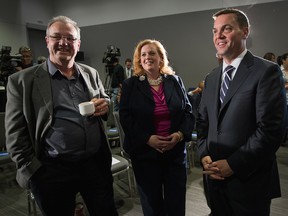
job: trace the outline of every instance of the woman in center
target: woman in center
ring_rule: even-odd
[[[182,81],[168,65],[169,64],[166,51],[162,44],[156,40],[147,39],[139,42],[135,49],[133,62],[134,66],[134,72],[133,76],[123,82],[119,109],[120,121],[125,133],[124,148],[131,157],[132,164],[142,205],[142,209],[145,216],[185,216],[186,186],[186,155],[185,142],[191,141],[191,136],[194,124],[194,118],[192,114],[192,108],[190,104]]]

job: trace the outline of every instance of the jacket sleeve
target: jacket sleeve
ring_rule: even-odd
[[[207,146],[207,140],[209,124],[208,117],[207,109],[204,98],[205,98],[206,91],[207,77],[206,77],[204,89],[203,88],[201,99],[200,101],[198,115],[196,121],[197,141],[197,151],[200,158],[200,160],[204,157],[208,155],[209,155],[208,149]]]
[[[175,77],[177,82],[178,88],[176,87],[179,91],[179,93],[183,101],[184,115],[183,119],[181,119],[181,124],[180,122],[179,130],[183,133],[184,137],[184,141],[188,142],[191,141],[192,137],[192,133],[194,129],[195,121],[195,119],[192,110],[192,106],[189,100],[188,95],[185,89],[185,87],[182,80],[179,76],[173,76]]]
[[[251,175],[267,162],[275,160],[275,154],[283,140],[283,136],[285,132],[287,117],[286,99],[285,95],[284,82],[280,69],[277,65],[270,65],[267,69],[262,71],[261,76],[258,82],[255,98],[256,127],[254,131],[247,140],[247,142],[243,145],[229,157],[227,159],[230,166],[236,175],[244,177],[244,178]]]
[[[20,186],[25,188],[29,186],[26,184],[30,178],[36,171],[41,165],[40,161],[36,158],[35,145],[35,140],[32,134],[31,135],[34,126],[29,120],[28,118],[33,118],[33,115],[27,118],[26,111],[23,104],[26,104],[25,97],[28,96],[26,92],[30,90],[24,89],[23,84],[20,79],[16,79],[15,76],[10,76],[7,86],[7,98],[5,118],[6,140],[6,146],[12,160],[16,163],[17,173],[17,180]],[[20,175],[22,179],[19,181]],[[23,178],[27,180],[23,182]],[[28,104],[26,108],[30,106]]]

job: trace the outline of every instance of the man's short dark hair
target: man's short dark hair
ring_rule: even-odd
[[[125,65],[127,62],[131,62],[133,61],[129,58],[128,57],[125,61]]]
[[[235,14],[236,16],[236,18],[240,28],[249,27],[250,27],[249,19],[248,18],[246,14],[242,11],[238,9],[232,8],[227,8],[223,9],[217,12],[213,15],[213,19],[215,20],[218,16],[225,14]]]

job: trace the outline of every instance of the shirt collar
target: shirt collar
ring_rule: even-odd
[[[51,76],[53,76],[58,70],[54,64],[50,61],[50,58],[48,58],[47,61],[48,70]]]
[[[47,63],[48,67],[48,71],[52,77],[53,76],[54,76],[57,71],[59,71],[62,75],[62,73],[50,60],[50,58],[48,58]],[[75,68],[75,63],[73,66],[75,70],[77,75],[79,76],[80,72],[76,66]]]
[[[231,75],[231,79],[233,79],[235,75],[240,64],[247,52],[247,49],[245,49],[239,56],[234,59],[230,65],[231,65],[235,68],[232,73]],[[223,61],[222,76],[222,81],[224,78],[224,72],[223,74],[224,69],[229,65],[224,62],[226,61]]]
[[[240,64],[247,52],[247,49],[244,49],[244,50],[239,56],[234,59],[230,65],[231,65],[235,68],[234,72],[236,72],[238,67],[239,67]],[[223,66],[222,71],[224,71],[224,70],[228,65],[224,60],[223,62]]]

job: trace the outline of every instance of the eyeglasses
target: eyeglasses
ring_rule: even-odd
[[[72,37],[74,36],[69,36],[55,35],[49,35],[48,37],[52,39],[57,42],[58,42],[63,39],[63,40],[66,39],[69,43],[73,43],[77,40],[79,39]]]

